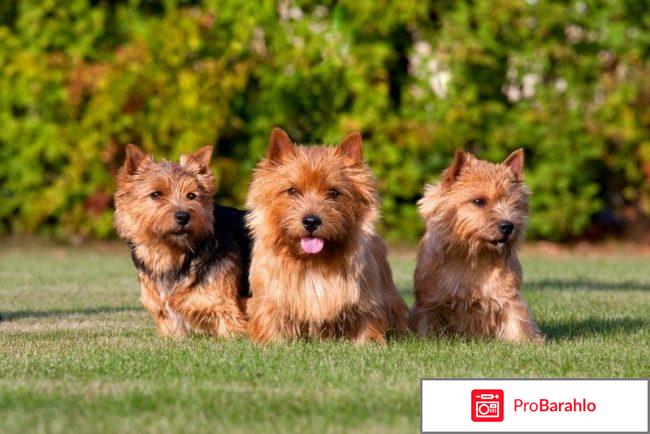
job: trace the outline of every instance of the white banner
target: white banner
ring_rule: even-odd
[[[499,432],[648,432],[648,380],[564,380],[560,379],[546,380],[474,380],[426,379],[421,382],[421,431],[426,432],[465,432],[476,431]]]

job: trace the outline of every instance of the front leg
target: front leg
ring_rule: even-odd
[[[153,284],[147,280],[143,280],[141,286],[141,295],[140,300],[143,305],[149,312],[156,323],[157,331],[160,336],[183,336],[187,334],[187,330],[179,319],[171,315],[166,305],[160,297],[158,292]]]
[[[252,311],[248,329],[251,339],[256,342],[261,343],[270,343],[299,338],[294,327],[292,327],[290,323],[273,304],[262,303],[258,300],[251,308]]]
[[[176,337],[178,338],[183,337],[189,334],[189,329],[180,315],[176,312],[169,310],[167,314],[157,320],[157,326],[159,335],[165,337]]]
[[[416,303],[412,308],[409,315],[409,328],[416,334],[421,337],[425,337],[428,336],[430,329],[430,322],[428,313],[426,309],[424,309]]]
[[[370,343],[376,343],[382,345],[386,343],[385,333],[386,329],[385,321],[374,318],[361,318],[357,327],[354,331],[351,337],[354,343],[360,345],[364,345]]]
[[[433,335],[437,336],[441,336],[450,332],[449,328],[449,324],[444,313],[446,309],[441,306],[425,305],[417,302],[411,309],[409,320],[409,328],[420,337],[425,338]]]
[[[170,305],[190,324],[193,329],[218,337],[230,338],[245,333],[247,326],[246,318],[236,298],[236,292],[226,290],[218,285],[208,287],[197,287],[170,296]]]
[[[501,321],[498,333],[501,338],[512,341],[536,341],[542,343],[544,339],[532,317],[525,302],[521,298],[517,298],[507,306],[505,313]]]

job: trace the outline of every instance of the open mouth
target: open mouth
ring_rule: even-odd
[[[312,254],[316,254],[322,251],[324,247],[324,239],[319,237],[311,237],[303,236],[300,240],[300,244],[302,249],[305,253]]]
[[[509,241],[509,237],[503,237],[499,239],[489,240],[488,239],[489,243],[490,243],[498,247],[500,247],[508,243]]]
[[[187,230],[183,229],[179,229],[181,230],[170,231],[173,236],[180,237],[186,236],[188,234]]]

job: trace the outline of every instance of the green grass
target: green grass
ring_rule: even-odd
[[[650,260],[647,256],[545,257],[539,253],[524,255],[525,295],[548,341],[544,346],[490,342],[401,340],[382,347],[358,348],[345,343],[300,343],[260,348],[244,340],[225,342],[196,337],[181,341],[162,340],[155,335],[152,321],[139,305],[136,275],[126,250],[115,248],[11,247],[0,253],[0,360],[0,419],[3,432],[167,432],[171,431],[286,432],[417,432],[419,428],[419,379],[428,377],[650,377]],[[411,303],[413,258],[401,256],[392,260],[395,278],[407,301]]]

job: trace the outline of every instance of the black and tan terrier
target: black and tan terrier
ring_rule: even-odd
[[[255,170],[247,201],[249,212],[247,222],[253,233],[254,245],[250,279],[253,296],[250,305],[250,335],[253,340],[263,342],[309,338],[313,339],[328,338],[348,339],[358,343],[374,342],[383,343],[387,334],[405,331],[407,309],[394,284],[386,255],[386,247],[374,228],[379,212],[379,198],[374,177],[370,169],[363,161],[361,136],[357,133],[349,134],[338,147],[295,146],[286,133],[276,128],[271,135],[268,155]]]
[[[192,154],[181,156],[179,163],[165,161],[157,162],[133,145],[127,145],[125,161],[117,176],[118,188],[115,194],[115,225],[120,236],[127,241],[132,250],[132,258],[137,268],[141,285],[141,302],[154,318],[160,334],[166,336],[182,336],[192,332],[228,337],[245,332],[247,328],[246,307],[248,292],[248,268],[250,259],[250,242],[244,224],[244,211],[213,205],[214,180],[210,167],[212,147],[205,147]]]
[[[471,337],[499,338],[507,340],[543,340],[521,294],[522,268],[517,256],[517,249],[524,238],[529,214],[529,191],[523,180],[524,155],[521,149],[514,152],[502,163],[496,164],[481,160],[468,153],[458,151],[452,164],[443,174],[441,181],[425,188],[424,196],[419,203],[420,211],[426,223],[426,232],[420,243],[414,279],[416,303],[411,311],[410,326],[419,335],[441,334]]]

